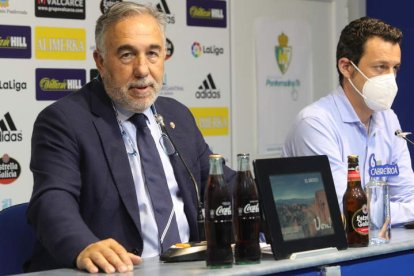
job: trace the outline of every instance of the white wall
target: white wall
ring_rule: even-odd
[[[338,83],[335,63],[336,45],[341,30],[348,22],[365,14],[365,0],[260,0],[256,1],[246,0],[230,0],[231,59],[232,109],[232,137],[233,167],[235,167],[237,153],[244,152],[250,153],[252,160],[258,158],[266,158],[271,156],[262,156],[258,155],[257,142],[258,137],[257,128],[257,101],[254,41],[254,20],[261,17],[268,17],[276,19],[302,19],[310,23],[312,35],[312,45],[308,46],[312,48],[313,70],[313,96],[315,100],[329,93]]]

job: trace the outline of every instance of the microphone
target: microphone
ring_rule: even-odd
[[[160,114],[156,113],[154,116],[156,121],[159,125],[161,127],[161,131],[166,134],[170,142],[178,156],[185,168],[194,186],[196,192],[197,202],[197,223],[198,227],[199,241],[203,241],[207,239],[205,238],[204,219],[203,204],[200,199],[200,195],[199,190],[196,179],[188,167],[185,161],[175,145],[168,132],[164,122],[163,118]]]
[[[396,136],[401,138],[405,140],[413,145],[414,145],[414,142],[410,139],[405,136],[412,134],[411,132],[403,132],[400,130],[396,130],[395,133]]]

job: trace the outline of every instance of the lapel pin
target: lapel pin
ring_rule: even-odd
[[[170,122],[170,127],[173,129],[175,129],[175,123],[174,122]]]

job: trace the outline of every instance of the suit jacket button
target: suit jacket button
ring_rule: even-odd
[[[140,252],[139,251],[137,248],[134,248],[132,251],[133,254],[138,255],[139,255]]]

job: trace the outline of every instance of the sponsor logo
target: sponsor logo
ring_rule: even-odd
[[[31,59],[31,27],[27,26],[0,25],[0,58],[24,58]]]
[[[9,15],[13,16],[14,15],[26,15],[29,13],[25,10],[17,10],[13,8],[9,8],[10,6],[10,1],[8,0],[0,0],[0,14]],[[17,2],[19,1],[15,1],[13,2]]]
[[[0,8],[5,8],[9,7],[9,0],[0,0]]]
[[[203,82],[198,88],[198,91],[196,91],[195,96],[198,99],[218,99],[221,97],[220,94],[220,90],[218,90],[215,84],[211,74],[209,73],[206,78]]]
[[[168,3],[164,0],[161,0],[156,6],[156,7],[158,10],[159,11],[165,13],[165,14],[167,18],[167,23],[170,24],[175,24],[175,15],[171,14],[169,7],[167,4]]]
[[[18,142],[22,141],[22,134],[21,130],[17,130],[17,128],[9,112],[7,112],[1,120],[0,118],[0,142]]]
[[[0,184],[10,184],[16,180],[20,175],[21,171],[21,167],[19,163],[14,159],[10,157],[9,156],[8,154],[4,154],[0,160]]]
[[[38,68],[36,71],[36,100],[56,100],[61,98],[71,93],[80,89],[86,82],[86,71],[83,69],[42,69]]]
[[[222,47],[218,47],[214,45],[210,46],[203,46],[198,42],[194,42],[191,47],[191,51],[193,56],[197,58],[198,57],[199,57],[203,54],[212,54],[217,56],[222,54],[224,53],[224,49]]]
[[[275,46],[275,55],[277,64],[282,74],[286,73],[290,64],[292,56],[292,47],[288,45],[288,36],[287,36],[282,32],[278,37],[279,46]]]
[[[101,13],[103,14],[107,12],[107,10],[115,4],[119,2],[122,2],[122,0],[101,0],[100,7]]]
[[[168,83],[167,79],[167,75],[164,75],[163,86],[161,90],[160,91],[160,95],[167,96],[171,96],[175,94],[177,92],[182,92],[184,91],[184,87],[179,85],[172,85]]]
[[[170,59],[174,52],[174,46],[171,40],[167,38],[166,41],[166,57],[165,61],[166,60]]]
[[[86,0],[35,0],[35,16],[38,17],[56,18],[79,19],[85,19],[85,10]]]
[[[86,34],[85,29],[71,28],[42,27],[41,27],[35,27],[35,54],[37,59],[52,59],[75,60],[86,60]]]
[[[199,108],[190,108],[191,112],[196,120],[196,123],[203,135],[204,136],[224,136],[228,135],[229,131],[229,112],[227,107],[203,107]]]
[[[187,0],[187,25],[190,26],[218,27],[226,28],[227,24],[226,7],[226,1],[207,1],[191,0]]]
[[[5,81],[0,80],[0,92],[4,91],[5,90],[10,90],[18,92],[22,91],[27,89],[27,83],[23,81],[23,82],[16,81],[14,78],[13,80],[9,80]]]
[[[371,154],[369,158],[369,175],[372,177],[386,177],[395,176],[399,175],[399,168],[397,164],[391,164],[377,165],[377,160],[376,162],[375,154]]]

